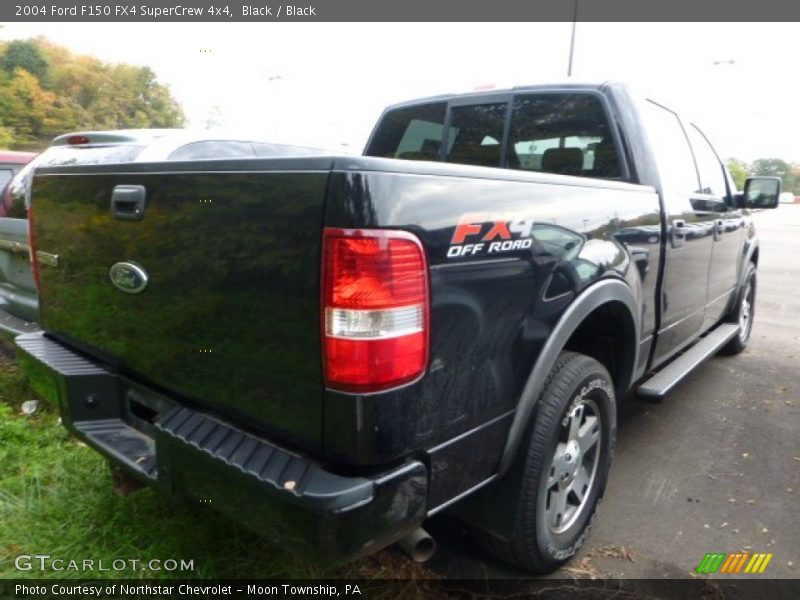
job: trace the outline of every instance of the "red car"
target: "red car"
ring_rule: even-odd
[[[0,217],[5,216],[11,205],[7,187],[14,175],[26,164],[36,156],[36,153],[27,152],[9,151],[0,151],[0,190],[2,190],[2,201],[0,204]]]

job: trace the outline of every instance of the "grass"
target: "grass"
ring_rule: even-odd
[[[108,466],[101,456],[72,437],[61,425],[56,409],[43,403],[33,416],[23,416],[20,408],[23,401],[35,398],[13,360],[0,355],[0,578],[43,577],[72,578],[165,578],[172,577],[217,578],[425,577],[394,552],[386,550],[377,556],[339,567],[313,565],[287,554],[278,546],[245,530],[208,508],[200,505],[174,504],[146,489],[125,497],[112,494]],[[140,570],[85,572],[77,570],[51,571],[18,571],[13,564],[16,556],[26,554],[46,554],[67,560],[95,559],[109,566],[114,559],[160,559],[193,560],[194,571],[181,573]]]

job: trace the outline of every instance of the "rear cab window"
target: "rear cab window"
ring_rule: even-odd
[[[480,103],[482,104],[461,105],[452,107],[448,133],[448,144],[447,161],[460,164],[469,164],[481,166],[501,167],[501,153],[504,126],[506,119],[507,103]]]
[[[366,155],[379,157],[434,161],[439,160],[442,143],[447,106],[446,101],[395,109],[385,114],[366,151]]]
[[[621,180],[624,175],[618,147],[606,109],[599,93],[586,91],[543,92],[513,92],[489,98],[462,96],[449,100],[396,108],[385,113],[364,153],[368,156],[414,160],[437,161],[538,172]]]

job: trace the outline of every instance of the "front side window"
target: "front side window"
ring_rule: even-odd
[[[619,157],[604,108],[600,99],[595,95],[583,93],[552,93],[548,94],[528,94],[515,96],[507,152],[507,166],[512,169],[604,178],[618,178],[622,176]]]

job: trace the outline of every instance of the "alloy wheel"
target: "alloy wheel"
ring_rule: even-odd
[[[547,476],[543,517],[552,533],[559,534],[569,529],[577,519],[588,504],[587,500],[591,494],[599,462],[602,437],[601,414],[597,404],[591,398],[583,398],[579,403],[575,404],[563,420],[560,429],[559,440]]]

